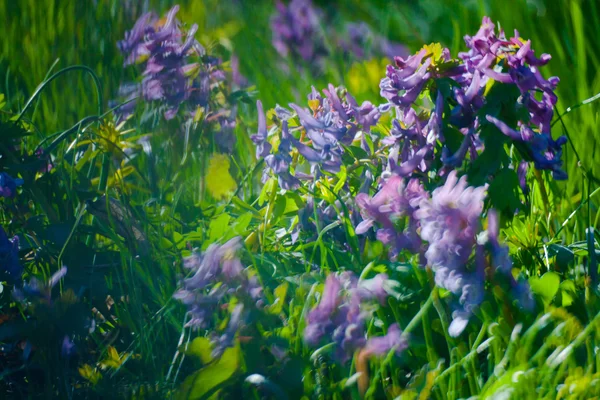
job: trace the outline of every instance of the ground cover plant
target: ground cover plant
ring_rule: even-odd
[[[491,1],[458,3],[438,0],[423,2],[250,2],[101,0],[89,3],[25,0],[0,5],[6,33],[0,48],[0,217],[0,390],[4,398],[349,399],[577,399],[599,397],[600,290],[598,277],[600,172],[597,167],[598,11],[594,1],[521,2],[510,8]]]

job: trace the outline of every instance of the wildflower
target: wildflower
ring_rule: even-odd
[[[419,209],[415,211],[415,216],[421,223],[421,237],[430,243],[425,254],[428,262],[434,270],[442,267],[455,270],[465,265],[472,251],[475,244],[477,230],[485,196],[487,185],[478,188],[468,187],[465,176],[457,180],[456,171],[451,171],[444,185],[434,190],[431,199],[424,199],[420,202]],[[448,286],[447,282],[437,282],[442,287]]]
[[[374,309],[368,305],[373,300],[386,298],[382,293],[387,276],[379,275],[367,282],[359,282],[352,273],[347,272],[340,274],[331,274],[327,277],[320,303],[311,310],[307,316],[304,337],[307,344],[313,347],[317,345],[325,338],[336,344],[336,356],[344,362],[354,351],[364,348],[367,343],[365,327],[365,322]]]
[[[22,185],[24,181],[19,178],[13,178],[8,174],[3,171],[0,175],[0,197],[9,198],[13,198],[16,194],[16,188]]]
[[[427,50],[423,49],[416,54],[405,59],[396,56],[394,59],[396,67],[389,65],[387,68],[386,77],[380,82],[381,96],[385,98],[392,103],[401,107],[406,108],[413,104],[419,95],[431,76],[428,70],[431,63],[431,58],[424,59],[427,54]]]
[[[403,179],[397,176],[392,176],[385,182],[380,191],[371,198],[367,194],[361,193],[357,195],[356,202],[364,220],[356,228],[356,234],[363,234],[377,223],[382,226],[377,231],[377,238],[385,245],[390,246],[390,257],[395,258],[402,249],[408,249],[415,252],[419,251],[421,243],[420,239],[416,232],[418,225],[413,216],[421,197],[426,195],[417,180],[412,180],[405,186]],[[396,228],[396,221],[403,216],[408,217],[409,221],[407,228],[403,233]]]
[[[517,171],[519,182],[520,187],[523,193],[523,194],[527,195],[529,192],[529,188],[527,185],[526,177],[529,164],[529,163],[525,161],[521,161],[519,164]]]
[[[267,136],[268,134],[267,130],[266,119],[261,100],[257,100],[258,120],[258,127],[257,134],[251,136],[251,139],[256,146],[256,158],[259,159],[267,156],[270,152],[272,147],[267,140]]]
[[[0,264],[2,268],[2,275],[5,275],[5,279],[10,283],[14,283],[20,280],[22,272],[22,266],[20,265],[18,252],[19,250],[19,240],[18,236],[15,236],[10,240],[2,227],[0,227]]]
[[[243,314],[243,305],[240,304],[236,305],[231,313],[229,322],[226,329],[220,336],[214,337],[212,341],[213,346],[212,356],[216,358],[220,357],[226,349],[233,346],[236,333],[238,332],[244,321]]]
[[[123,84],[119,92],[131,102],[117,109],[118,119],[124,119],[131,114],[137,102],[133,100],[140,97],[149,102],[158,102],[165,118],[169,120],[175,118],[183,104],[188,105],[187,118],[193,120],[198,108],[208,109],[209,103],[211,84],[224,80],[224,73],[218,69],[219,61],[205,55],[205,49],[195,40],[194,36],[198,29],[198,25],[192,25],[189,30],[183,31],[176,15],[180,6],[173,6],[164,20],[158,20],[155,14],[146,14],[138,20],[131,31],[126,33],[124,40],[118,42],[119,50],[126,56],[125,65],[140,64],[144,70],[141,84]],[[202,62],[192,60],[202,58]]]
[[[243,266],[237,254],[242,246],[241,238],[236,237],[221,245],[214,243],[210,245],[202,255],[195,253],[183,259],[183,267],[193,272],[192,276],[183,280],[180,288],[173,296],[188,307],[189,320],[185,326],[198,329],[207,327],[211,321],[211,317],[217,306],[226,295],[234,292],[239,288],[252,299],[260,300],[261,291],[257,281],[246,276],[243,272]]]
[[[397,324],[395,323],[389,327],[386,335],[379,337],[372,337],[367,340],[364,351],[365,351],[367,355],[376,355],[381,356],[386,354],[393,349],[398,355],[409,346],[408,345],[406,338],[402,336],[402,332]]]
[[[76,349],[76,345],[68,335],[65,335],[62,342],[61,347],[61,353],[62,357],[67,358],[68,358],[75,354]]]
[[[320,17],[318,12],[312,5],[311,0],[293,0],[286,6],[280,1],[276,2],[277,13],[272,16],[271,21],[271,27],[273,35],[272,41],[273,45],[279,54],[283,57],[289,57],[295,61],[302,61],[308,63],[315,63],[319,62],[321,58],[327,54],[327,51],[323,45],[323,38],[320,33]]]

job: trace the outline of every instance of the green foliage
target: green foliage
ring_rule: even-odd
[[[316,77],[308,71],[287,73],[270,42],[268,20],[274,6],[271,2],[182,1],[182,21],[200,24],[199,41],[226,60],[233,52],[239,56],[241,71],[255,87],[233,91],[227,98],[240,112],[236,144],[230,153],[218,155],[212,127],[183,130],[175,123],[162,122],[153,114],[115,126],[106,101],[115,98],[120,83],[134,78],[115,46],[141,13],[143,1],[98,0],[96,6],[63,0],[0,2],[0,18],[5,22],[0,50],[0,170],[25,180],[15,199],[0,199],[1,226],[21,240],[19,255],[27,278],[36,277],[45,282],[64,264],[69,274],[52,292],[51,301],[16,303],[6,282],[0,284],[0,390],[18,397],[143,398],[360,398],[359,380],[367,377],[370,398],[410,399],[509,398],[590,398],[600,395],[596,348],[600,346],[598,282],[590,271],[597,271],[600,168],[598,164],[598,101],[581,102],[600,92],[600,34],[599,5],[593,0],[528,1],[510,5],[495,1],[460,2],[444,0],[393,3],[380,1],[319,2],[334,25],[346,20],[365,20],[383,34],[417,50],[425,43],[440,42],[456,54],[465,33],[476,31],[483,15],[489,15],[509,33],[515,27],[542,52],[552,54],[549,72],[560,77],[558,114],[552,133],[570,135],[562,157],[570,180],[556,185],[543,175],[529,174],[530,196],[522,195],[513,163],[526,156],[489,123],[481,127],[486,151],[468,168],[470,185],[489,183],[489,205],[502,211],[503,230],[514,261],[513,274],[529,280],[538,307],[525,313],[495,288],[461,338],[450,338],[446,331],[451,312],[443,293],[433,292],[431,306],[425,306],[432,291],[427,271],[413,267],[417,260],[403,259],[389,263],[384,245],[369,236],[361,249],[348,210],[339,199],[359,191],[364,170],[379,173],[359,146],[346,147],[346,166],[336,176],[326,176],[314,194],[283,191],[273,177],[259,187],[262,164],[256,163],[249,135],[256,133],[254,102],[259,97],[268,108],[303,98],[310,85],[346,84],[361,101],[378,97],[378,80],[388,62],[377,59],[361,63],[336,60]],[[369,334],[381,335],[391,323],[413,327],[410,346],[402,357],[374,359],[359,367],[357,356],[346,366],[339,365],[327,348],[313,352],[302,341],[306,315],[317,301],[326,272],[386,273],[398,284],[386,307],[382,307],[369,327]],[[188,271],[182,268],[182,256],[238,236],[244,239],[243,265],[261,282],[266,300],[249,317],[248,331],[219,357],[213,357],[209,333],[183,327],[185,308],[171,297]],[[519,94],[497,84],[490,89],[498,100],[480,111],[506,119]],[[345,216],[329,223],[307,207],[307,195]],[[61,356],[61,343],[66,335],[75,341],[80,355],[72,359]],[[456,151],[463,135],[456,131],[447,133],[448,147]],[[217,307],[214,317],[223,325],[232,303]],[[162,12],[173,4],[158,0],[149,5]],[[293,239],[296,228],[307,221],[312,228]],[[441,81],[443,93],[452,90]]]

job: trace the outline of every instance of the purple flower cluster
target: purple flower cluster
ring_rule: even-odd
[[[191,271],[192,275],[181,282],[181,287],[173,297],[187,306],[189,319],[186,326],[195,329],[202,329],[209,328],[213,320],[213,315],[225,299],[233,294],[239,298],[259,303],[262,301],[262,288],[255,276],[247,276],[238,254],[242,246],[241,238],[236,237],[223,244],[211,244],[203,254],[194,253],[183,260],[184,268]],[[243,303],[239,303],[231,314],[229,326],[222,335],[214,338],[215,352],[219,353],[232,344],[237,329],[243,322],[244,314]]]
[[[434,190],[430,199],[422,199],[415,214],[421,225],[421,238],[430,243],[425,254],[429,265],[436,271],[436,283],[441,286],[453,291],[454,287],[442,284],[446,276],[466,265],[476,241],[476,234],[478,233],[479,219],[482,213],[487,186],[475,188],[467,186],[466,177],[456,178],[456,171],[451,171],[444,185]]]
[[[2,280],[6,279],[9,283],[14,283],[20,280],[23,269],[20,264],[18,252],[19,250],[19,239],[16,235],[10,240],[2,227],[0,227],[0,263],[2,274]]]
[[[458,298],[449,332],[453,337],[459,335],[466,327],[469,319],[484,297],[485,270],[490,265],[495,273],[508,279],[515,297],[523,307],[530,309],[532,305],[531,295],[526,283],[515,281],[511,273],[512,262],[506,246],[500,244],[498,236],[498,215],[493,209],[488,212],[488,231],[482,232],[480,220],[483,210],[487,186],[468,187],[465,175],[459,179],[455,171],[450,171],[443,186],[437,188],[429,195],[423,188],[418,179],[412,178],[405,186],[405,180],[393,174],[373,197],[363,194],[357,195],[356,202],[364,219],[356,228],[356,234],[363,234],[377,224],[377,239],[390,248],[390,258],[395,258],[402,249],[416,254],[424,251],[424,259],[434,272],[436,285],[453,293]],[[480,240],[484,232],[485,240]]]
[[[0,197],[9,198],[13,198],[16,194],[16,189],[23,184],[23,180],[19,178],[14,178],[9,175],[3,171],[0,175]]]
[[[269,141],[270,134],[267,130],[266,120],[261,101],[257,102],[259,116],[258,133],[250,137],[257,147],[256,154],[257,158],[264,157],[267,168],[264,178],[268,178],[268,170],[277,175],[281,188],[292,189],[299,185],[301,179],[310,180],[318,178],[323,171],[338,173],[342,164],[343,145],[349,145],[356,139],[358,134],[369,135],[371,127],[377,123],[381,114],[380,109],[369,102],[360,104],[348,93],[329,85],[328,89],[323,90],[324,97],[313,87],[308,99],[310,109],[303,108],[295,104],[290,104],[298,118],[303,132],[299,139],[290,133],[289,120],[295,115],[290,111],[278,106],[275,113],[281,121],[279,143],[276,152]],[[301,171],[299,166],[295,164],[296,172],[292,172],[292,150],[297,151],[310,165],[310,174]]]
[[[390,258],[395,259],[401,250],[406,249],[417,254],[421,247],[421,240],[417,232],[417,220],[413,215],[419,202],[426,194],[422,186],[418,180],[412,179],[406,185],[403,179],[395,175],[385,181],[378,193],[371,197],[364,193],[356,195],[356,202],[359,208],[363,221],[356,226],[356,234],[365,234],[376,223],[382,227],[377,230],[377,239],[390,248]],[[408,221],[406,228],[402,231],[398,226],[398,221],[403,217],[407,217]]]
[[[374,302],[384,303],[388,295],[385,286],[387,279],[386,274],[379,274],[372,279],[359,281],[350,271],[338,274],[331,274],[327,277],[320,302],[307,314],[304,336],[305,341],[310,347],[315,347],[325,341],[335,343],[336,356],[342,361],[346,360],[356,351],[363,348],[367,349],[373,354],[383,354],[395,347],[399,353],[407,346],[396,325],[388,337],[367,339],[365,321],[371,316],[374,309]]]
[[[414,55],[405,58],[394,57],[395,66],[388,66],[386,76],[380,83],[381,95],[397,108],[398,120],[388,141],[392,142],[409,138],[413,144],[411,148],[413,154],[426,146],[430,146],[437,141],[444,143],[443,122],[452,125],[464,135],[463,144],[452,153],[445,145],[442,152],[442,162],[450,169],[460,165],[468,154],[473,160],[484,147],[479,138],[479,131],[484,124],[491,123],[510,139],[520,145],[525,160],[533,163],[538,170],[551,170],[555,179],[566,179],[566,173],[561,170],[561,150],[566,141],[564,137],[554,140],[551,135],[551,124],[557,97],[554,92],[559,78],[553,77],[545,80],[539,70],[552,58],[546,54],[536,57],[529,41],[523,41],[516,31],[514,37],[507,40],[503,31],[496,35],[494,25],[487,16],[483,21],[482,26],[475,36],[466,36],[465,41],[469,50],[459,54],[459,60],[452,59],[448,50],[434,45],[426,46]],[[494,84],[516,85],[521,94],[514,110],[515,114],[521,108],[527,110],[526,117],[518,121],[516,127],[510,126],[495,115],[480,115],[486,102],[484,91]],[[416,117],[415,104],[425,91],[436,102],[427,123]],[[453,82],[451,97],[444,99],[438,86],[439,78],[450,78]],[[443,120],[444,106],[449,112]]]
[[[321,30],[320,16],[317,9],[314,8],[310,0],[292,0],[287,6],[278,0],[276,4],[277,13],[272,16],[271,21],[271,27],[273,36],[272,41],[274,47],[281,56],[286,58],[288,57],[295,61],[302,61],[308,63],[318,62],[323,56],[327,55],[327,51],[323,44],[323,34]]]
[[[286,5],[279,0],[276,2],[277,12],[271,17],[272,44],[281,57],[289,59],[295,64],[304,63],[314,68],[321,68],[329,55],[330,51],[324,44],[326,38],[330,40],[334,46],[341,48],[344,52],[359,60],[370,59],[376,56],[383,56],[391,59],[395,56],[403,56],[407,54],[406,47],[391,41],[373,32],[365,22],[349,23],[341,34],[329,28],[332,24],[325,22],[323,15],[319,9],[315,8],[310,0],[292,0]]]
[[[180,6],[174,6],[163,20],[153,13],[147,13],[138,19],[131,31],[126,32],[124,40],[118,42],[118,48],[126,57],[124,65],[139,64],[144,70],[141,85],[133,84],[126,84],[121,87],[120,94],[131,102],[117,110],[122,118],[127,118],[135,109],[136,98],[140,97],[149,102],[160,102],[166,120],[174,119],[181,106],[185,103],[188,109],[188,117],[192,118],[199,107],[207,108],[209,104],[211,85],[224,79],[223,72],[218,69],[218,61],[205,56],[205,49],[195,40],[194,36],[198,28],[196,24],[192,25],[189,30],[184,31],[176,16]]]

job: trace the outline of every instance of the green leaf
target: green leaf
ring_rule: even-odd
[[[218,360],[199,370],[187,377],[176,394],[175,398],[179,400],[191,400],[204,398],[209,395],[222,386],[232,377],[239,367],[240,357],[240,350],[238,346],[232,348],[228,348]]]
[[[575,284],[572,280],[568,280],[561,282],[560,287],[562,299],[562,306],[567,307],[571,305],[574,301],[576,296],[576,292],[577,292]]]
[[[248,213],[243,214],[239,217],[237,219],[233,228],[235,232],[235,234],[239,235],[243,235],[246,231],[252,220],[253,216],[254,215],[250,212],[246,212]]]
[[[532,291],[537,295],[541,297],[545,305],[549,305],[552,300],[556,294],[559,288],[560,284],[560,276],[556,273],[551,271],[546,273],[540,278],[534,277],[530,278],[529,281]]]
[[[264,185],[260,195],[258,199],[258,204],[262,207],[266,201],[270,198],[271,192],[275,189],[277,181],[276,178],[270,178]]]
[[[280,285],[274,290],[275,300],[269,311],[273,314],[277,314],[281,313],[289,286],[289,282],[285,282]]]
[[[334,187],[333,191],[336,195],[340,191],[346,182],[347,176],[346,166],[342,165],[340,171],[337,175],[338,179],[338,181]]]
[[[209,364],[213,360],[212,351],[212,345],[209,339],[205,337],[197,337],[189,345],[186,353],[191,356],[197,357],[201,360],[203,364]]]
[[[231,216],[225,213],[220,215],[216,218],[211,221],[209,227],[209,242],[212,243],[222,238],[224,235],[228,227]]]

